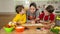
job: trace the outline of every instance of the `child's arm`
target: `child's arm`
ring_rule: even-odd
[[[12,21],[7,24],[11,26],[16,25],[16,23],[19,19],[19,15],[17,14],[13,19]]]
[[[39,15],[40,16],[36,18],[35,21],[38,21],[42,19],[43,18],[43,14],[42,13]]]
[[[22,21],[20,21],[20,24],[25,24],[26,22],[26,14],[25,14]]]
[[[39,10],[37,10],[36,13],[36,18],[38,18],[40,14]]]
[[[19,19],[19,14],[18,14],[13,18],[12,22],[17,22]]]

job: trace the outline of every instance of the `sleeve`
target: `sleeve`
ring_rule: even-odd
[[[31,20],[28,20],[29,12],[28,10],[26,13],[26,19],[27,21],[25,22],[29,22]]]
[[[13,19],[13,20],[11,21],[16,22],[19,20],[19,15],[17,14]]]
[[[28,15],[29,12],[27,10],[26,15],[28,20],[28,17],[29,13]]]
[[[51,21],[54,21],[55,19],[55,15],[51,15],[50,18]]]
[[[41,19],[43,18],[43,14],[41,13],[39,16],[40,20]]]
[[[25,24],[26,22],[26,13],[23,17],[23,21],[22,19],[21,24]]]
[[[40,13],[39,10],[36,12],[36,18],[38,18]]]

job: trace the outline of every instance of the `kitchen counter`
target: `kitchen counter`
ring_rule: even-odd
[[[0,30],[0,34],[54,34],[48,30],[43,30],[45,31],[35,29],[33,28],[44,26],[40,24],[39,26],[39,24],[37,25],[38,24],[32,25],[34,24],[30,25],[28,24],[28,27],[26,23],[25,25],[22,26],[27,26],[27,27],[31,28],[23,31],[25,32],[16,32],[15,30],[11,32],[10,33],[5,31],[3,28]]]
[[[15,32],[17,31],[9,32],[5,32],[4,28],[3,30],[2,28],[0,31],[0,34],[53,34],[53,33],[47,30],[46,31],[36,30],[26,30],[23,32]]]

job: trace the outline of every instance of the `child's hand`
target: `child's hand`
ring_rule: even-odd
[[[48,28],[50,28],[52,27],[48,24],[43,27],[50,29]]]
[[[46,24],[50,24],[49,20],[48,22],[46,21],[40,21],[41,23]]]
[[[23,21],[20,21],[17,23],[22,24],[23,24]]]
[[[20,23],[16,23],[16,26],[20,26]]]
[[[16,22],[20,25],[25,24],[22,22],[24,21],[22,21]]]
[[[31,24],[35,24],[35,21],[33,20],[32,19]]]
[[[44,21],[42,20],[40,20],[40,23],[44,23]]]
[[[44,24],[49,24],[49,22],[44,22]]]
[[[38,21],[39,19],[40,18],[36,18],[35,21]]]

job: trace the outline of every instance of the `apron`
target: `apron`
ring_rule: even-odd
[[[50,16],[48,16],[48,20],[47,21],[51,20],[50,19]],[[44,14],[43,21],[46,21],[44,20],[45,16]]]
[[[32,14],[29,14],[28,16],[28,20],[33,20],[36,18],[36,13]],[[31,18],[32,19],[30,19],[30,18]]]
[[[55,23],[51,23],[53,24],[44,24],[46,25],[50,25],[46,27],[45,28],[49,29],[54,27]],[[51,20],[50,19],[50,16],[48,16],[48,20],[47,21]],[[45,20],[44,21],[45,16],[44,15],[43,20],[44,22]]]

